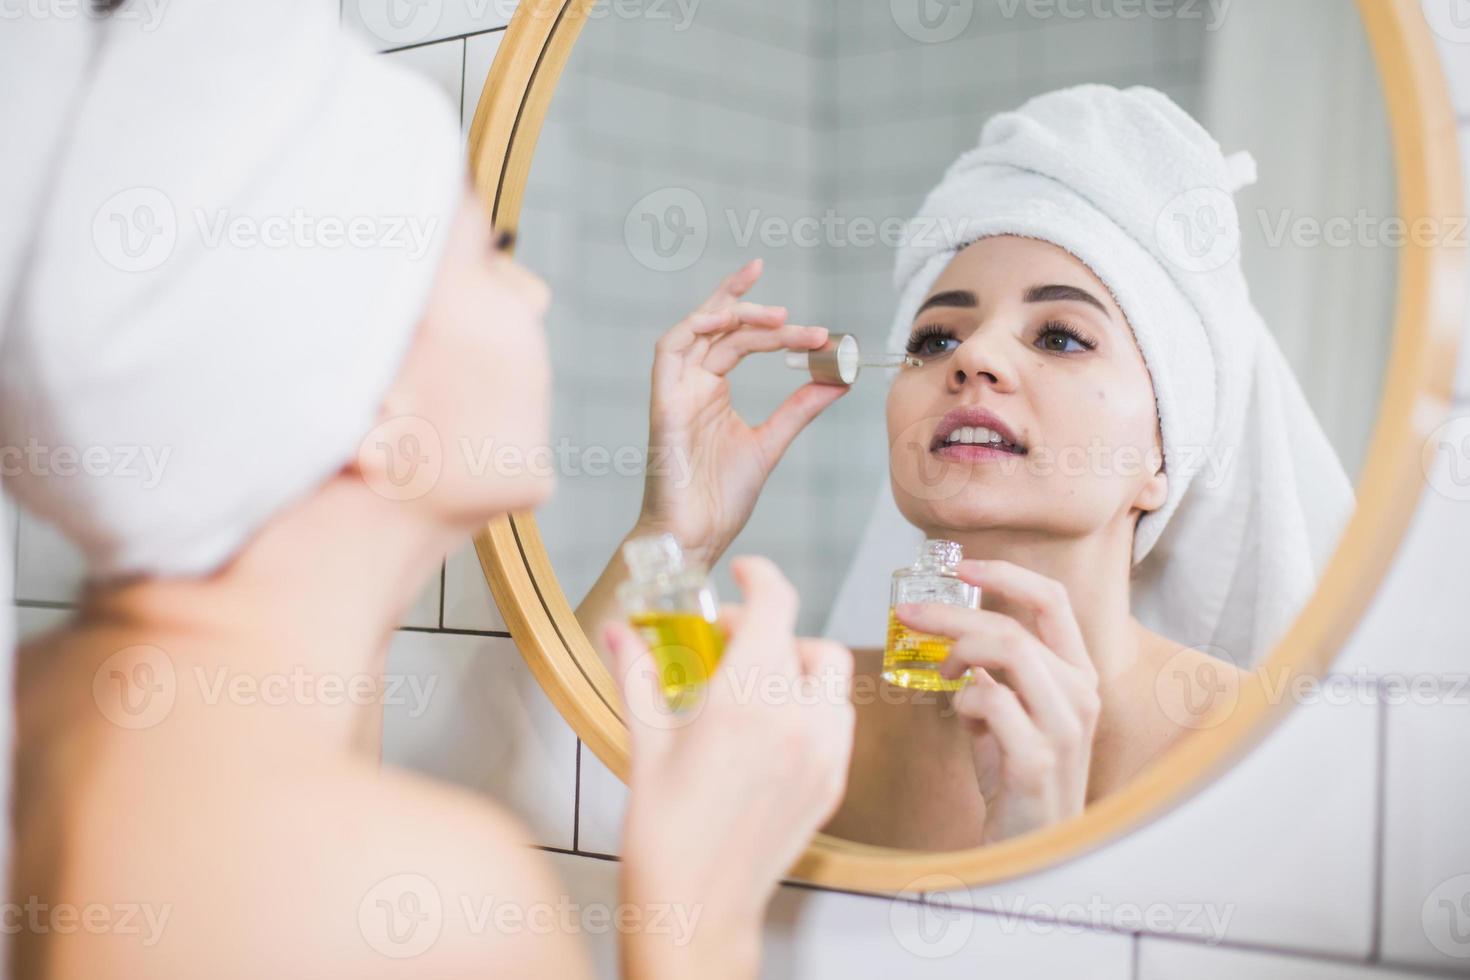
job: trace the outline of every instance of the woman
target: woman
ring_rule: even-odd
[[[1253,179],[1248,156],[1228,157],[1197,123],[1157,91],[1086,85],[1046,94],[987,122],[978,147],[960,159],[926,200],[897,259],[899,305],[888,349],[905,349],[923,363],[897,372],[886,400],[891,478],[833,611],[828,631],[856,649],[859,726],[847,799],[827,830],[854,840],[925,849],[976,846],[1052,825],[1124,785],[1185,734],[1213,720],[1204,707],[1276,639],[1311,590],[1353,502],[1350,485],[1275,344],[1252,305],[1240,268],[1233,190]],[[686,489],[649,477],[635,534],[667,529],[708,564],[714,562],[740,531],[767,476],[796,431],[836,396],[805,390],[754,431],[730,410],[723,363],[702,348],[666,340],[655,362],[650,442],[707,463]],[[958,540],[968,558],[958,573],[982,590],[982,610],[923,605],[897,610],[909,628],[953,639],[946,675],[971,670],[972,682],[951,698],[878,686],[890,572],[909,563],[925,536]],[[603,614],[622,571],[613,561],[578,611],[589,623]],[[728,293],[742,295],[760,273],[749,265]]]
[[[489,439],[527,451],[547,443],[549,373],[542,325],[547,289],[504,254],[465,183],[458,128],[437,92],[343,39],[325,5],[268,1],[182,7],[145,35],[120,22],[90,24],[93,64],[67,122],[66,149],[38,220],[1,366],[3,442],[96,450],[154,450],[168,462],[151,482],[119,466],[31,468],[7,484],[20,501],[61,526],[87,553],[92,580],[75,619],[22,651],[13,907],[36,911],[13,941],[16,976],[589,976],[580,936],[535,928],[503,929],[471,914],[491,902],[532,914],[567,901],[517,821],[482,798],[376,765],[382,660],[396,625],[445,553],[493,516],[540,505],[553,485],[532,471],[481,472],[463,447]],[[843,699],[746,705],[714,698],[702,716],[673,731],[636,731],[621,886],[634,923],[620,938],[628,976],[755,975],[763,909],[778,880],[841,796],[853,716]],[[751,557],[736,567],[748,605],[731,613],[730,659],[744,670],[790,678],[850,672],[850,655],[835,643],[794,639],[796,595],[771,563]],[[613,622],[602,635],[631,675],[645,650],[627,627]],[[654,927],[651,905],[678,910],[687,928]],[[305,677],[307,692],[279,699],[280,680]]]

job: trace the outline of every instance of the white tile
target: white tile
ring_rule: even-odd
[[[1470,783],[1465,778],[1466,760],[1470,755],[1470,689],[1462,684],[1443,688],[1438,695],[1410,698],[1388,707],[1382,933],[1382,955],[1386,961],[1470,971],[1470,829]]]
[[[504,36],[503,31],[473,35],[465,40],[464,89],[462,123],[463,132],[468,135],[489,73]]]
[[[386,56],[395,62],[423,75],[444,91],[449,98],[457,116],[461,110],[464,73],[465,42],[462,38],[392,52]]]
[[[434,573],[425,584],[414,604],[407,612],[400,626],[422,628],[435,628],[440,627],[442,568]]]
[[[615,855],[621,853],[622,825],[629,798],[629,788],[584,744],[581,748],[579,772],[578,838],[577,845],[578,850],[591,853]]]
[[[72,614],[72,610],[63,609],[30,607],[13,608],[17,639],[22,643],[40,634],[61,626]]]
[[[517,6],[516,0],[342,0],[342,19],[345,26],[363,36],[368,43],[380,49],[393,49],[500,28],[508,24]],[[549,5],[542,4],[541,9],[551,9]]]
[[[1128,936],[977,914],[939,902],[924,903],[788,887],[781,887],[767,917],[762,975],[769,977],[798,977],[807,980],[846,980],[853,977],[947,978],[970,980],[979,977],[1049,980],[1062,977],[1123,980],[1132,976],[1132,940]]]
[[[1125,936],[1056,928],[1045,933],[963,910],[783,886],[770,905],[764,932],[761,973],[762,977],[849,980],[856,977],[957,978],[995,977],[1016,980],[1076,977],[1092,980],[1127,980],[1131,975],[1131,940]],[[572,855],[548,855],[571,903],[582,908],[595,904],[614,905],[618,900],[619,863]],[[601,976],[616,977],[616,937],[610,933],[584,936]]]
[[[617,862],[570,854],[550,852],[546,856],[560,882],[569,905],[583,911],[577,919],[590,923],[606,922],[601,909],[616,909],[620,901],[618,881],[621,866]],[[611,980],[620,976],[617,933],[611,929],[589,927],[583,931],[580,938],[591,955],[595,976]],[[593,917],[588,910],[598,906],[598,917]]]
[[[385,710],[384,761],[422,772],[477,790],[503,802],[523,818],[539,844],[567,848],[572,844],[575,791],[575,736],[543,693],[511,641],[503,638],[398,632],[390,650],[387,673],[392,678],[402,677]]]
[[[1013,915],[1020,912],[1048,920],[1081,913],[1089,923],[1100,922],[1149,931],[1348,956],[1366,956],[1371,941],[1374,858],[1375,764],[1378,708],[1369,694],[1354,694],[1340,703],[1325,701],[1296,709],[1276,732],[1218,781],[1190,801],[1116,843],[1034,877],[971,890],[970,898],[980,910]]]
[[[17,535],[18,549],[15,595],[18,600],[56,602],[72,602],[76,599],[85,575],[85,562],[79,550],[56,528],[22,511]]]
[[[1466,564],[1470,551],[1470,441],[1470,408],[1457,411],[1460,429],[1449,429],[1438,464],[1423,491],[1418,509],[1382,584],[1334,666],[1334,671],[1416,676],[1424,674],[1464,674],[1470,668],[1465,639],[1470,630],[1470,607],[1466,607]]]
[[[508,628],[495,603],[474,547],[472,543],[464,546],[450,556],[446,564],[444,587],[444,628],[482,632],[508,632]]]
[[[1144,937],[1140,942],[1137,980],[1240,980],[1244,978],[1269,978],[1273,980],[1406,980],[1419,975],[1392,971],[1377,967],[1353,965],[1300,956],[1287,956],[1271,953]]]

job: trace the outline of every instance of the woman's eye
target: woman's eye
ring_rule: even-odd
[[[958,345],[958,339],[946,333],[930,333],[917,336],[910,341],[908,347],[909,353],[919,356],[933,356],[953,351]]]
[[[1048,327],[1043,330],[1038,339],[1037,345],[1046,351],[1060,353],[1070,353],[1089,350],[1093,347],[1083,341],[1071,331],[1055,327]]]

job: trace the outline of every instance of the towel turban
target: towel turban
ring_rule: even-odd
[[[0,446],[7,447],[6,488],[27,508],[57,526],[84,551],[92,577],[207,574],[231,558],[260,525],[343,468],[371,428],[427,301],[440,253],[466,182],[457,119],[442,92],[341,34],[334,5],[298,0],[198,0],[169,6],[159,17],[80,18],[50,29],[94,33],[94,52],[65,120],[21,280],[15,284],[0,360]],[[46,57],[39,49],[19,52],[18,72]]]

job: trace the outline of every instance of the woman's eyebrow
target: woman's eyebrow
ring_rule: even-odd
[[[927,299],[915,314],[916,317],[931,308],[940,307],[973,308],[978,306],[979,302],[977,294],[971,291],[961,290],[953,290],[935,294]]]
[[[1037,303],[1059,301],[1076,301],[1091,304],[1108,316],[1108,311],[1102,302],[1085,290],[1074,286],[1063,284],[1048,284],[1030,287],[1023,298],[1026,303]]]
[[[1074,301],[1088,303],[1110,317],[1104,304],[1090,293],[1080,287],[1064,284],[1055,283],[1030,287],[1024,295],[1024,302],[1037,303],[1063,301]],[[925,301],[916,313],[916,317],[928,310],[937,307],[960,308],[975,308],[980,304],[976,292],[965,290],[951,290],[934,294]]]

